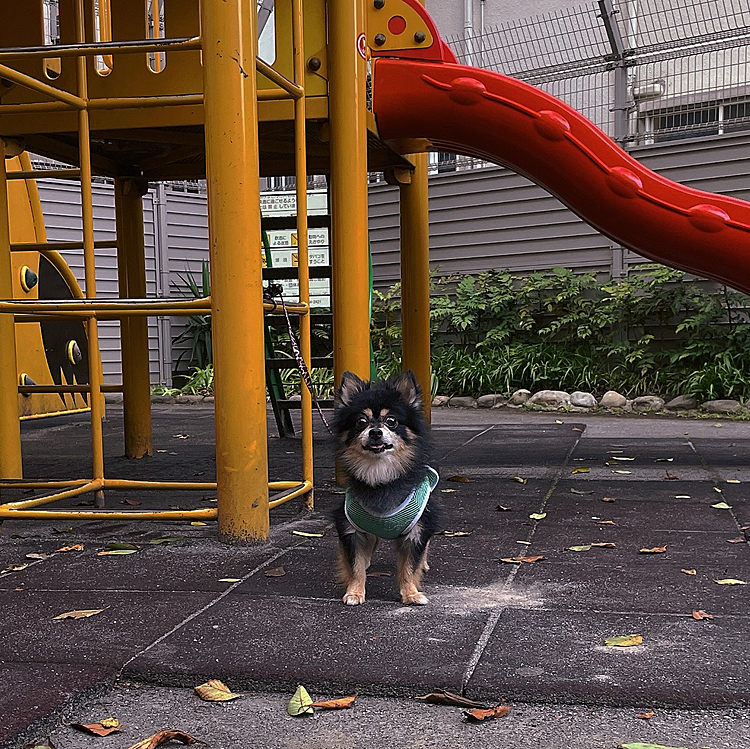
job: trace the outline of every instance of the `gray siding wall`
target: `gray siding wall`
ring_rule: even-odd
[[[631,264],[645,261],[639,255],[621,248],[594,230],[543,189],[523,177],[501,167],[489,167],[470,171],[435,174],[430,177],[430,265],[441,275],[477,273],[489,269],[507,269],[515,274],[559,266],[617,277]],[[750,134],[739,134],[637,147],[631,154],[651,169],[673,180],[694,188],[750,200]],[[399,281],[398,189],[381,183],[370,187],[370,230],[375,282],[380,288]]]

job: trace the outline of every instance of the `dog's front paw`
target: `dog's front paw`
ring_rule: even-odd
[[[417,591],[417,592],[409,594],[402,594],[402,603],[408,605],[426,605],[428,602],[428,598],[421,592]]]
[[[347,591],[342,599],[345,604],[351,606],[363,604],[365,600],[365,595],[364,591],[358,592],[353,592]]]

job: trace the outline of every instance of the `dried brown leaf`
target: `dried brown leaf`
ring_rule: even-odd
[[[159,732],[127,748],[130,749],[153,749],[174,740],[179,741],[187,745],[194,744],[197,740],[183,731],[168,729]]]
[[[601,501],[611,503],[616,501],[616,498],[612,497],[603,497],[601,500]]]
[[[616,548],[616,542],[592,542],[590,547],[603,548]]]
[[[474,531],[451,531],[445,530],[439,533],[448,537],[461,537],[471,535]]]
[[[639,549],[639,553],[650,554],[665,553],[667,548],[666,546],[661,546],[663,547],[643,548]]]
[[[221,681],[217,679],[211,679],[204,683],[193,688],[195,692],[203,701],[220,702],[224,702],[233,700],[242,696],[242,694],[234,693]]]
[[[741,537],[737,537],[730,539],[729,538],[726,542],[734,544],[747,542],[744,536],[739,536]]]
[[[539,555],[540,556],[522,557],[518,557],[502,558],[501,561],[507,563],[519,564],[526,563],[533,563],[543,559],[543,556]]]
[[[665,474],[664,479],[667,480],[680,480],[679,476],[668,471],[665,471]]]
[[[637,718],[645,720],[649,720],[655,715],[655,711],[651,710],[650,711],[642,713],[637,714]]]
[[[469,483],[470,479],[465,476],[459,475],[453,475],[455,476],[448,477],[447,480],[448,481],[460,483]]]
[[[416,697],[417,700],[429,703],[468,708],[472,708],[485,709],[483,704],[442,689],[437,689],[426,695]]]
[[[86,724],[74,723],[70,724],[71,727],[90,734],[103,737],[115,732],[119,732],[123,727],[117,718],[108,718],[96,723]]]
[[[75,610],[63,613],[52,618],[55,620],[88,618],[101,613],[105,609],[96,609],[94,610]]]
[[[62,547],[56,550],[58,552],[62,552],[83,551],[84,547],[82,543],[77,543],[79,544],[75,544]]]
[[[680,571],[685,574],[693,576],[697,575],[696,574],[696,570],[694,569],[681,569]]]
[[[713,615],[709,614],[703,610],[694,610],[692,613],[692,618],[698,621],[705,620],[711,620],[715,617]]]
[[[140,506],[142,503],[138,500],[130,499],[127,498],[120,501],[121,504],[125,504],[131,506]]]
[[[489,709],[475,709],[468,711],[464,711],[465,716],[469,722],[480,722],[504,717],[510,712],[510,706],[500,705]]]
[[[284,576],[287,574],[285,569],[283,565],[275,568],[264,570],[264,575],[268,577],[279,577]]]
[[[498,504],[495,509],[498,511],[504,512],[511,511],[511,507]]]
[[[320,709],[331,710],[351,708],[357,696],[357,692],[354,695],[328,700],[321,701],[312,703],[312,707]]]

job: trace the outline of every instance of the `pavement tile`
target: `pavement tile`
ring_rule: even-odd
[[[408,607],[373,601],[351,608],[338,601],[251,596],[234,592],[155,646],[135,659],[126,668],[127,676],[159,676],[190,684],[192,678],[215,677],[231,679],[233,684],[293,687],[303,679],[307,687],[326,684],[347,688],[366,688],[384,694],[400,694],[415,689],[430,689],[437,685],[456,692],[461,686],[462,676],[487,618],[487,612],[458,606],[442,611],[430,606]]]
[[[115,668],[109,673],[104,672],[101,668],[51,662],[41,664],[17,663],[5,663],[0,666],[0,681],[6,688],[0,689],[0,745],[24,729],[32,722],[41,720],[54,711],[60,709],[73,697],[108,677],[114,676]]]
[[[130,656],[168,631],[194,610],[208,603],[214,596],[208,593],[176,593],[149,591],[142,594],[117,591],[70,591],[37,589],[18,591],[12,590],[0,591],[0,608],[3,612],[4,635],[0,643],[0,663],[68,663],[108,669],[121,666]],[[54,620],[55,616],[70,610],[104,609],[101,614],[81,619]]]
[[[465,691],[471,697],[494,695],[512,699],[529,698],[536,700],[581,700],[589,704],[659,705],[680,704],[691,706],[750,705],[750,680],[747,676],[747,661],[750,656],[749,619],[745,617],[731,617],[699,622],[688,616],[595,613],[591,611],[519,610],[507,609],[502,615]],[[638,633],[644,637],[643,646],[616,648],[603,645],[606,637]]]

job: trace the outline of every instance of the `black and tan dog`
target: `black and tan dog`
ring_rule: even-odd
[[[335,396],[334,432],[337,438],[339,465],[346,475],[346,497],[334,515],[340,540],[339,568],[346,590],[343,600],[348,606],[364,603],[366,572],[379,539],[394,540],[398,555],[397,576],[402,601],[406,604],[425,604],[429,601],[419,588],[423,573],[428,569],[427,549],[430,538],[438,528],[438,508],[430,496],[438,480],[437,472],[428,465],[430,444],[429,429],[422,415],[422,391],[411,370],[385,382],[367,382],[346,371]]]

